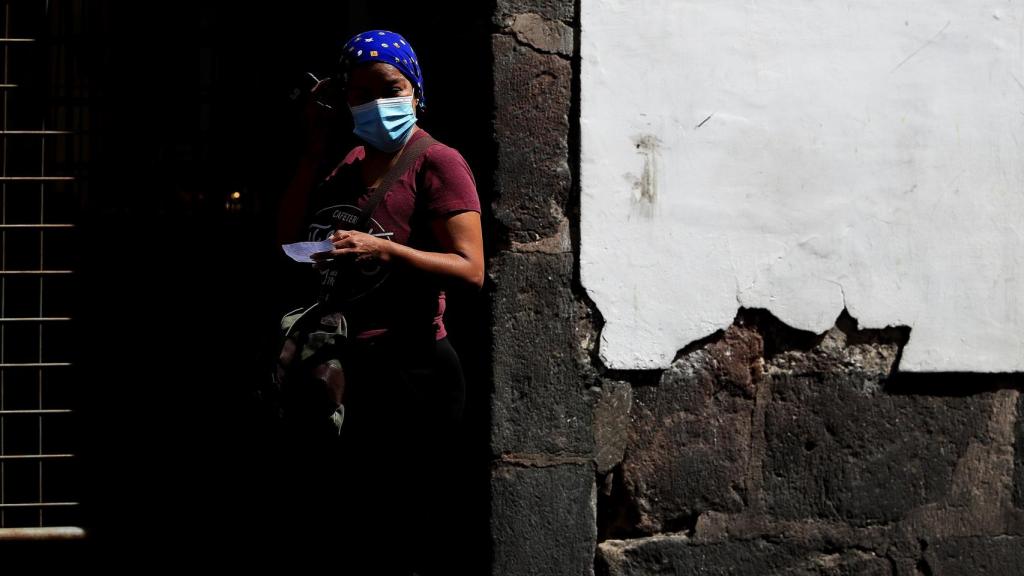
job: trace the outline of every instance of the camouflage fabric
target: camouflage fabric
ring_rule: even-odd
[[[340,434],[344,417],[344,401],[345,379],[341,359],[347,337],[347,324],[343,315],[339,312],[328,311],[319,303],[304,309],[296,309],[281,318],[283,341],[273,381],[280,397],[280,415],[283,419],[304,421],[313,425],[319,425],[323,420],[327,420],[335,432]]]

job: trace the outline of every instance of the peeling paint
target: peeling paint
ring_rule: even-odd
[[[642,11],[625,0],[594,0],[581,4],[581,168],[580,279],[604,320],[597,356],[611,369],[651,369],[668,367],[677,350],[731,324],[738,307],[765,308],[792,327],[823,334],[846,308],[865,328],[914,327],[899,368],[906,371],[1016,372],[1024,370],[1024,300],[1018,278],[1024,277],[1023,111],[1024,5],[997,0],[926,0],[800,3],[772,0],[751,3],[704,0],[646,0]]]

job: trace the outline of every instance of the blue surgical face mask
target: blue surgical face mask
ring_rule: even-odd
[[[401,148],[408,139],[416,122],[416,118],[412,96],[381,99],[350,107],[354,122],[354,133],[369,145],[383,152],[394,152]]]

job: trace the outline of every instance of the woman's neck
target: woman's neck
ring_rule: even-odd
[[[371,146],[364,146],[365,152],[365,160],[361,169],[363,182],[368,188],[374,188],[379,184],[383,177],[391,168],[396,162],[401,153],[411,140],[413,135],[419,130],[418,126],[414,125],[409,136],[401,148],[393,152],[384,152],[376,149]]]
[[[410,131],[410,133],[405,142],[399,149],[393,152],[384,152],[366,144],[364,147],[366,160],[374,162],[378,162],[386,160],[393,160],[398,157],[412,138],[413,135],[420,130],[418,126],[414,124]]]

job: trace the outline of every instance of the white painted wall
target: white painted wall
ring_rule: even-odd
[[[845,305],[863,328],[908,325],[913,329],[900,368],[907,371],[1024,371],[1024,32],[1024,0],[582,0],[582,282],[606,320],[599,349],[608,367],[625,369],[666,367],[681,347],[732,323],[739,306],[766,308],[790,326],[821,333],[832,326]]]

